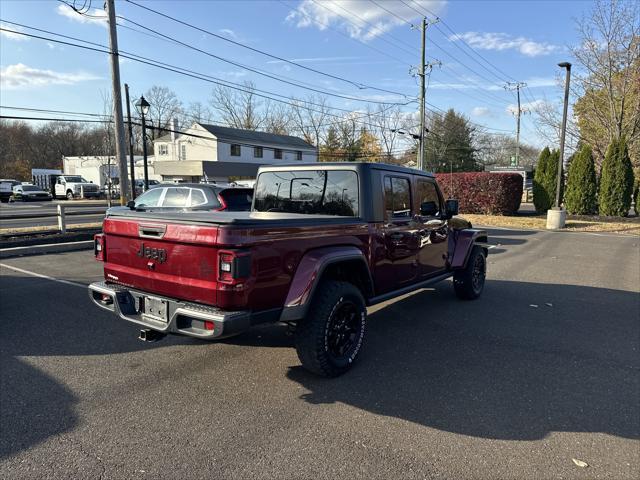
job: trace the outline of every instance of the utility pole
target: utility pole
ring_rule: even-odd
[[[517,120],[516,141],[516,151],[515,166],[519,166],[520,146],[520,132],[521,114],[527,111],[523,111],[521,107],[520,94],[520,89],[528,85],[524,82],[515,82],[517,83],[508,82],[504,88],[508,90],[516,90],[517,94],[517,109],[516,116]]]
[[[421,25],[421,61],[419,74],[420,78],[420,122],[419,145],[417,156],[417,165],[419,170],[424,170],[424,140],[425,118],[425,95],[426,91],[425,86],[425,54],[426,32],[427,24],[426,17],[423,17]]]
[[[114,117],[116,140],[116,155],[118,160],[120,189],[120,204],[124,206],[127,202],[128,190],[128,181],[125,142],[125,134],[123,121],[122,100],[120,81],[119,62],[116,25],[116,20],[114,0],[106,0],[105,5],[107,11],[109,23],[109,35],[111,58],[111,63],[112,83],[114,107]]]
[[[130,108],[129,86],[125,82],[125,97],[127,109],[128,127],[129,152],[130,158],[130,168],[131,190],[131,199],[135,200],[136,196],[135,185],[135,163],[134,156],[133,139],[132,124]]]
[[[421,62],[418,74],[420,77],[420,98],[419,102],[420,106],[420,119],[419,146],[417,154],[417,165],[419,170],[425,170],[425,131],[426,133],[425,118],[426,89],[425,85],[427,69],[431,70],[434,65],[441,65],[440,61],[426,63],[425,59],[426,55],[426,30],[428,25],[426,17],[423,17],[421,24]],[[437,23],[438,19],[430,23]]]

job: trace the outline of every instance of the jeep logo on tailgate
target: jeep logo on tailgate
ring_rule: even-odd
[[[147,258],[157,260],[161,263],[164,263],[167,259],[167,253],[166,249],[149,247],[144,245],[144,243],[141,243],[140,247],[136,255],[142,258]]]

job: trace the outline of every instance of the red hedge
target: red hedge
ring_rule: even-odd
[[[436,174],[436,178],[445,198],[455,198],[459,200],[460,213],[497,214],[503,215],[516,213],[519,209],[523,190],[523,177],[516,173],[499,173],[475,172],[471,173]]]

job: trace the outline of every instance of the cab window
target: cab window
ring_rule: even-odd
[[[388,219],[397,218],[406,218],[411,217],[411,192],[409,179],[402,177],[387,177],[384,178],[385,204],[386,216]]]
[[[434,183],[427,180],[422,179],[418,179],[417,184],[417,189],[416,194],[418,198],[418,205],[421,206],[426,203],[431,201],[435,206],[435,212],[434,216],[438,216],[441,211],[440,199],[435,185]]]

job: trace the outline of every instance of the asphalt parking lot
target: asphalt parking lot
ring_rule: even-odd
[[[285,327],[269,326],[214,344],[174,336],[150,345],[137,341],[137,329],[92,306],[84,285],[102,276],[89,251],[2,260],[1,271],[0,478],[385,478],[463,478],[486,479],[525,478],[639,478],[640,467],[640,237],[490,229],[492,250],[484,295],[475,303],[456,300],[449,282],[371,309],[364,352],[354,370],[334,380],[319,379],[301,369]],[[589,464],[578,467],[572,458]]]

